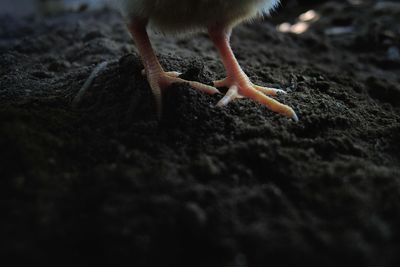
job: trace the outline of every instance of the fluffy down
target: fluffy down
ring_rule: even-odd
[[[147,19],[151,26],[163,32],[180,32],[203,29],[215,25],[234,26],[243,21],[267,14],[274,7],[279,3],[279,0],[115,0],[118,4],[120,9],[127,20],[134,18],[140,18]]]

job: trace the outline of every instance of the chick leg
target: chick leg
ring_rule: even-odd
[[[178,77],[180,73],[176,72],[165,72],[160,64],[154,51],[147,33],[146,28],[147,23],[140,20],[135,19],[130,23],[129,28],[141,57],[145,68],[145,73],[150,86],[155,97],[157,107],[160,115],[162,103],[161,96],[162,90],[174,83],[188,83],[192,87],[206,93],[211,94],[219,93],[219,91],[214,87],[197,82],[191,81],[187,81]]]
[[[209,34],[211,39],[218,50],[226,71],[227,77],[226,79],[214,82],[214,86],[219,87],[228,87],[229,89],[226,95],[220,101],[217,105],[222,106],[226,105],[233,100],[237,98],[244,97],[250,98],[264,105],[274,112],[280,113],[298,122],[298,117],[292,108],[277,101],[268,96],[275,96],[278,94],[285,94],[284,90],[281,90],[263,87],[253,84],[248,77],[243,71],[234,55],[229,42],[230,41],[231,29],[227,30],[223,28],[209,28]]]

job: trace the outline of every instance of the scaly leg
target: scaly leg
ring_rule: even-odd
[[[155,98],[159,114],[160,116],[162,100],[161,98],[162,90],[174,83],[188,83],[192,87],[206,93],[211,94],[219,93],[219,91],[214,87],[197,82],[191,81],[187,81],[178,77],[180,73],[176,72],[165,72],[159,62],[154,52],[146,30],[147,23],[137,19],[135,19],[129,24],[129,29],[132,35],[144,65],[147,78]]]
[[[214,82],[214,86],[219,87],[228,87],[229,89],[225,97],[221,99],[217,105],[222,106],[226,105],[234,99],[242,97],[248,97],[266,106],[271,110],[275,112],[280,113],[298,122],[298,117],[292,108],[277,101],[268,96],[275,96],[278,94],[284,94],[287,92],[281,90],[263,87],[253,84],[248,77],[243,71],[234,55],[229,42],[230,41],[231,29],[219,28],[209,28],[209,34],[220,55],[226,71],[227,77],[226,79]]]

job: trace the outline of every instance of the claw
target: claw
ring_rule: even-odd
[[[171,71],[169,72],[165,72],[166,75],[173,77],[175,77],[175,78],[180,76],[181,74],[182,76],[182,73],[175,71]],[[145,68],[144,70],[143,68],[141,72],[142,76],[147,76]]]
[[[181,73],[176,71],[172,71],[170,72],[166,72],[167,75],[172,77],[176,77],[175,78],[180,76],[181,75],[183,74]]]
[[[256,85],[253,85],[254,89],[261,92],[266,95],[271,96],[284,95],[288,93],[284,91],[284,90],[272,88],[264,87]]]
[[[238,91],[238,87],[236,86],[232,86],[228,91],[226,94],[217,104],[218,107],[226,106],[228,103],[235,99],[239,97]]]
[[[292,116],[292,120],[294,120],[296,122],[300,121],[299,120],[299,119],[296,113],[295,112]]]

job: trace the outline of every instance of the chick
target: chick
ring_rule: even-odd
[[[225,106],[234,99],[244,97],[250,98],[266,106],[271,110],[282,114],[297,121],[298,117],[292,108],[282,104],[270,97],[285,92],[281,90],[263,87],[253,84],[240,66],[230,46],[230,38],[233,27],[243,22],[265,15],[278,4],[280,0],[116,0],[127,22],[128,26],[145,67],[145,73],[151,88],[155,96],[159,109],[161,105],[161,97],[162,91],[174,83],[187,83],[192,87],[208,94],[214,94],[220,92],[215,87],[229,87],[227,94],[218,102],[217,106]],[[187,81],[179,78],[179,72],[165,72],[160,64],[152,47],[147,31],[148,25],[162,32],[174,34],[207,30],[211,39],[218,51],[226,71],[226,79],[217,81],[211,86],[192,81]]]

